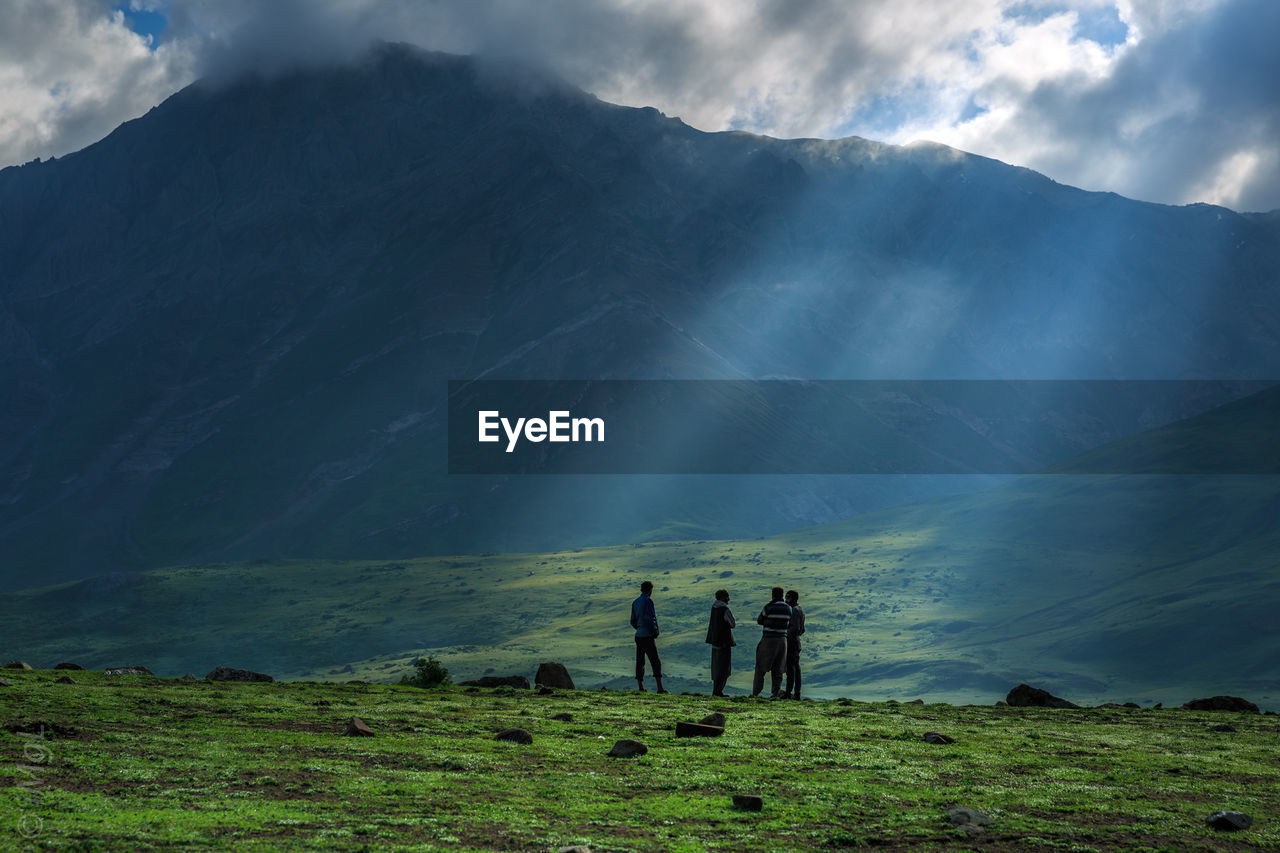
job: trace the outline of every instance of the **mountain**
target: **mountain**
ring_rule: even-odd
[[[863,140],[778,140],[741,133],[703,133],[656,111],[610,105],[535,71],[386,44],[355,65],[190,87],[78,154],[0,171],[0,564],[6,584],[21,586],[194,561],[286,557],[403,559],[414,555],[559,548],[678,536],[752,536],[832,519],[937,491],[973,487],[955,480],[449,478],[445,473],[446,381],[482,378],[1147,378],[1270,379],[1280,374],[1279,220],[1200,205],[1175,209],[1064,187],[1030,171],[933,145],[889,146]],[[1222,398],[1175,404],[1074,441],[1076,451],[1222,402]]]
[[[813,697],[910,698],[989,702],[1023,680],[1079,702],[1139,700],[1178,703],[1206,694],[1242,695],[1268,708],[1280,706],[1274,614],[1280,594],[1274,556],[1280,552],[1280,476],[1059,473],[1017,477],[979,493],[946,496],[869,512],[847,520],[763,538],[646,543],[535,554],[488,554],[381,561],[294,560],[188,566],[124,573],[0,596],[7,618],[0,636],[0,653],[46,667],[66,658],[94,668],[141,662],[162,673],[203,672],[219,664],[245,666],[295,678],[396,680],[418,655],[437,655],[457,678],[532,672],[544,659],[564,662],[580,686],[629,687],[633,654],[627,609],[641,580],[653,579],[669,686],[706,691],[705,619],[715,589],[726,587],[739,622],[734,691],[745,688],[757,635],[753,620],[773,584],[797,588],[808,617],[805,682]],[[1205,421],[1215,423],[1217,446],[1232,448],[1280,405],[1280,393],[1270,390],[1148,435],[1150,471],[1186,469],[1180,457],[1205,451],[1165,439],[1178,432],[1201,435]],[[1081,470],[1096,471],[1099,456],[1129,457],[1128,439],[1082,456]]]

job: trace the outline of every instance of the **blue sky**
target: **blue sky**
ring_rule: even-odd
[[[613,102],[654,106],[705,130],[737,128],[778,136],[863,136],[899,144],[922,138],[1036,169],[1061,182],[1166,203],[1212,202],[1243,210],[1280,209],[1280,2],[1273,0],[544,0],[526,3],[505,0],[57,0],[14,0],[0,36],[0,165],[67,153],[89,144],[199,77],[347,61],[380,38],[458,53],[504,53],[546,64],[570,82]]]

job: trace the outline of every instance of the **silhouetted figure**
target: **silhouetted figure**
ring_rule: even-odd
[[[786,592],[785,601],[791,609],[791,619],[787,636],[786,667],[786,686],[782,694],[783,698],[801,700],[801,669],[799,659],[801,648],[799,637],[805,633],[805,615],[803,610],[798,604],[798,591],[790,590]]]
[[[641,584],[641,595],[633,601],[630,624],[636,629],[635,637],[636,649],[636,678],[639,691],[644,692],[644,661],[647,654],[653,671],[658,693],[666,693],[662,683],[661,662],[657,652],[655,640],[659,633],[659,628],[651,595],[653,585],[649,580]]]
[[[731,630],[737,625],[728,605],[730,598],[727,589],[716,590],[714,601],[711,607],[706,643],[711,644],[711,676],[714,696],[725,696],[724,689],[731,670],[732,647],[736,644]]]
[[[771,602],[764,607],[757,619],[757,623],[763,626],[762,637],[757,647],[752,696],[757,697],[762,690],[765,673],[771,673],[771,698],[779,698],[786,660],[787,644],[787,635],[791,620],[791,608],[783,600],[783,588],[773,587]]]

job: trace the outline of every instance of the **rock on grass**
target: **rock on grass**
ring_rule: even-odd
[[[518,728],[506,728],[497,732],[494,739],[504,741],[522,744],[531,744],[533,740],[532,734],[525,729],[516,727]]]

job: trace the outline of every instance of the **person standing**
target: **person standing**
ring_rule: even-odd
[[[731,631],[737,626],[735,620],[727,605],[730,599],[727,589],[716,590],[714,601],[711,607],[706,643],[711,644],[711,676],[713,689],[712,696],[725,697],[724,689],[731,670],[732,647],[736,644]]]
[[[635,629],[636,657],[635,675],[639,691],[644,692],[644,663],[646,654],[653,670],[658,693],[667,693],[662,682],[661,662],[658,655],[655,641],[660,632],[655,609],[651,597],[653,586],[652,582],[646,581],[641,584],[641,594],[633,601],[630,624]]]
[[[779,698],[786,659],[788,630],[791,622],[791,608],[783,601],[783,588],[774,586],[771,593],[772,599],[763,609],[757,619],[757,623],[763,626],[762,637],[757,647],[752,696],[756,698],[761,692],[766,671],[771,675],[771,698]]]
[[[788,590],[784,599],[791,610],[791,619],[787,636],[786,669],[786,686],[782,694],[783,698],[799,700],[801,696],[801,671],[799,659],[801,648],[799,637],[805,633],[805,613],[798,603],[798,590]]]

